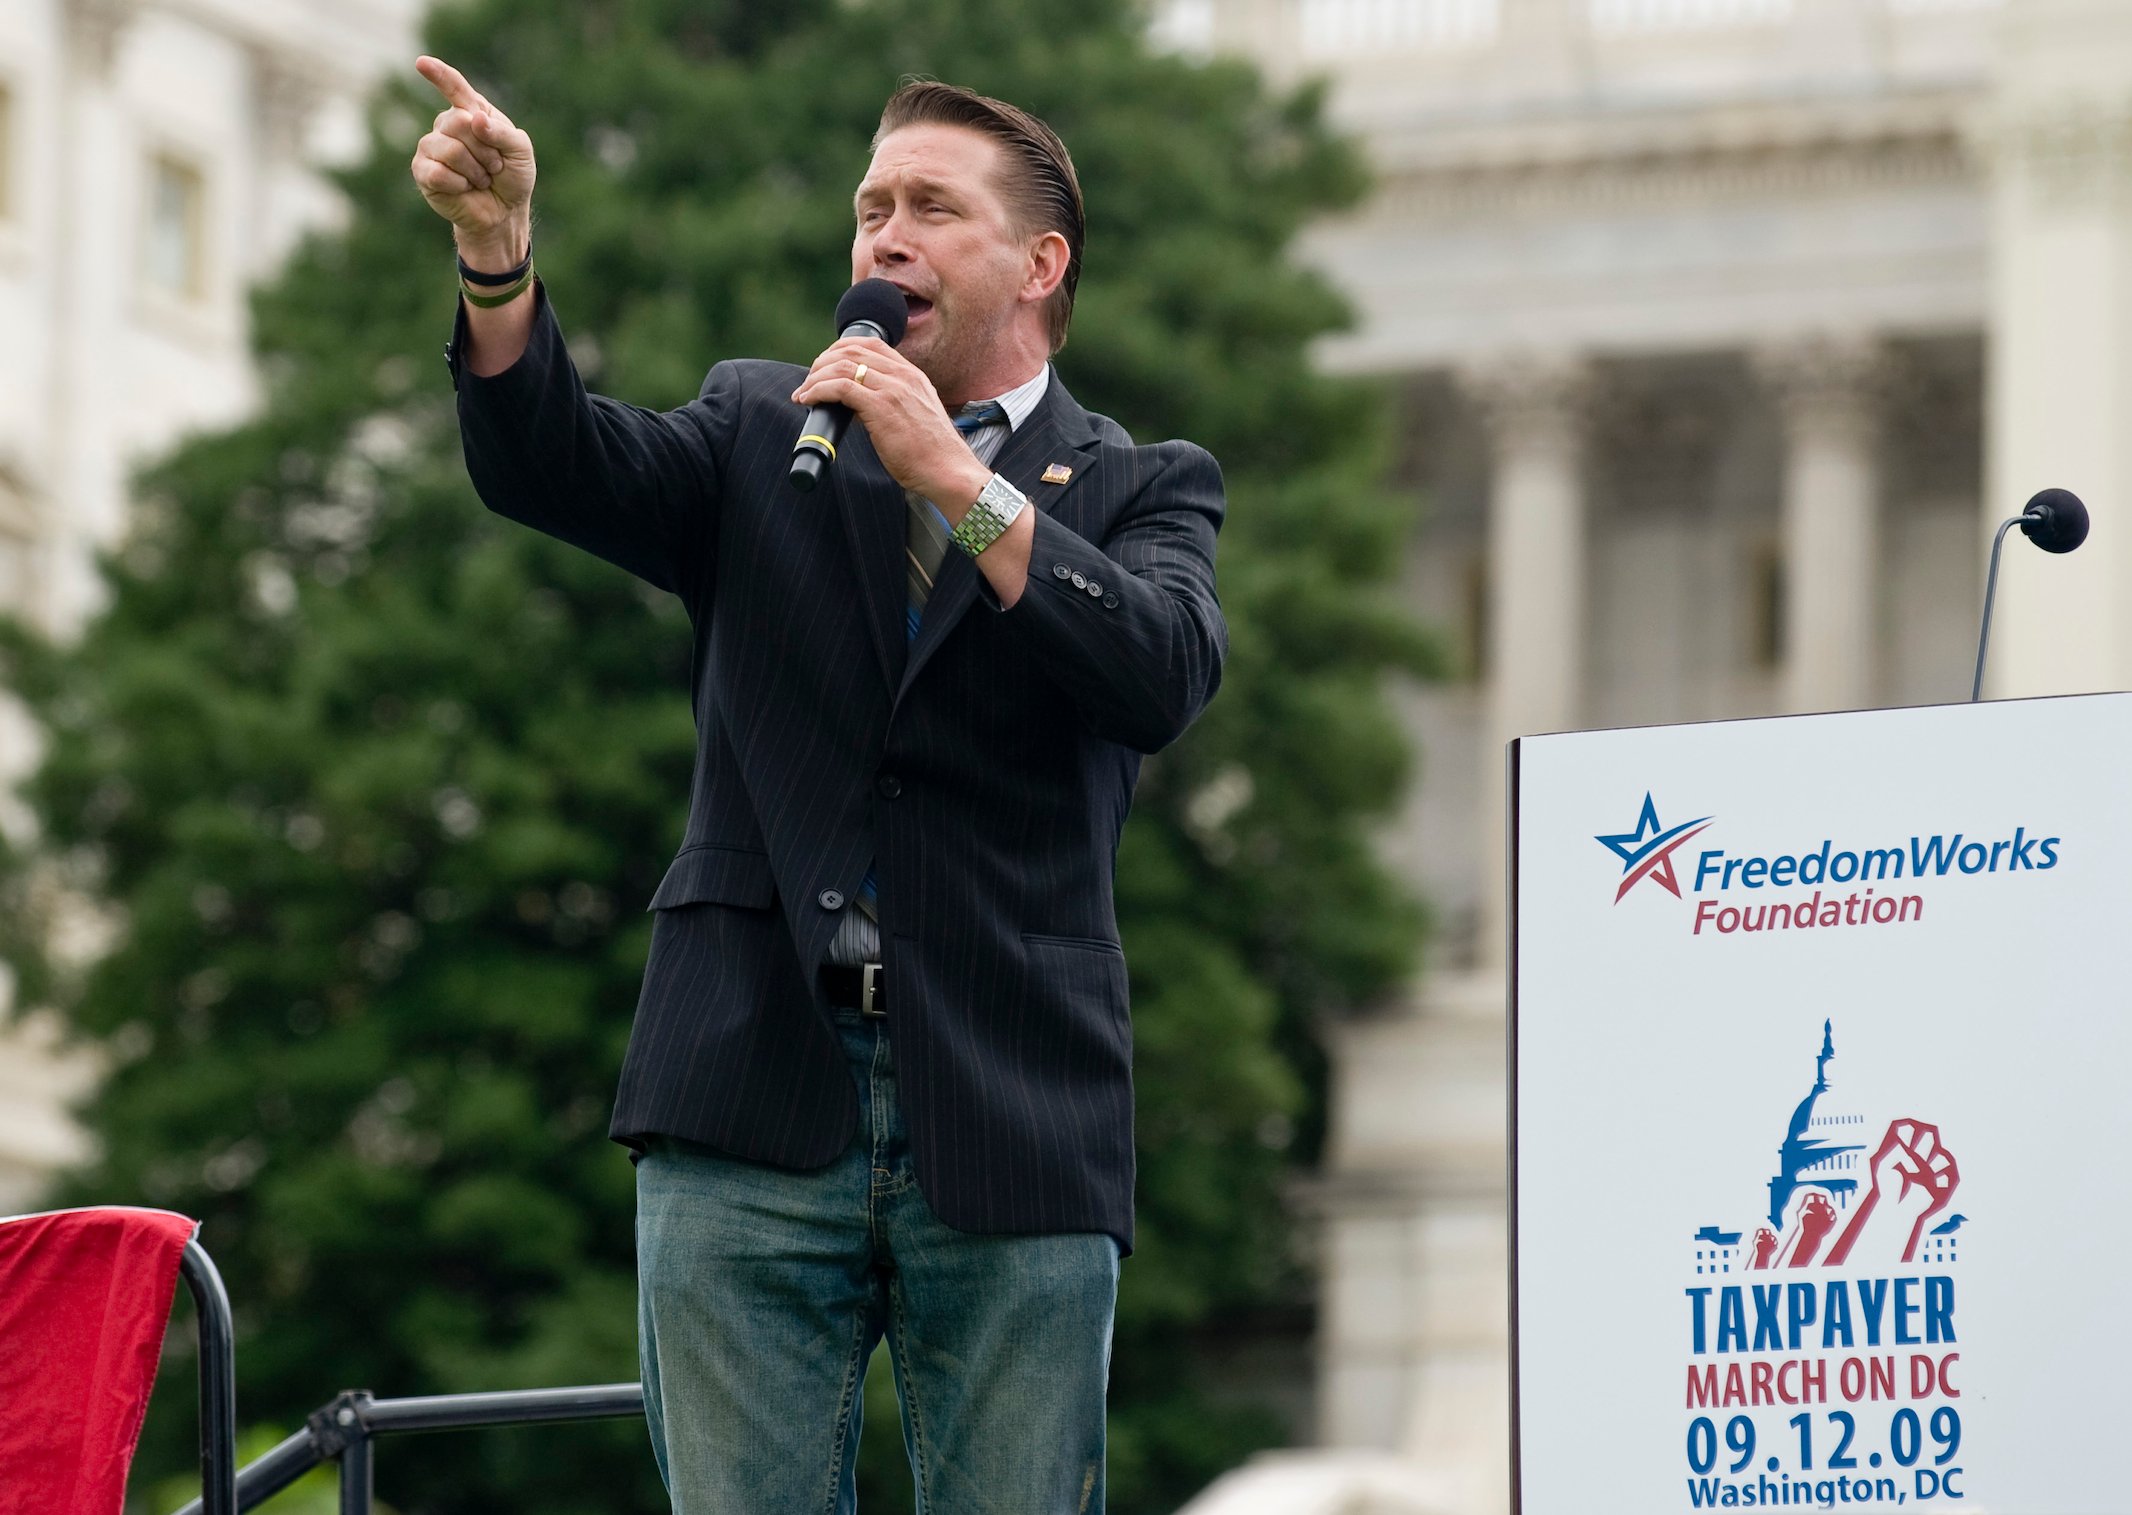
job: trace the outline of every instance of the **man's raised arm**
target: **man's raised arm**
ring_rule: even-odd
[[[448,64],[425,55],[416,66],[448,101],[415,153],[410,170],[426,201],[452,224],[462,266],[457,320],[449,353],[468,474],[489,509],[577,546],[700,605],[690,586],[707,584],[723,445],[740,400],[734,369],[721,364],[694,403],[663,413],[586,392],[530,259],[534,156],[531,140]]]
[[[411,164],[412,176],[428,204],[451,224],[460,259],[479,274],[502,275],[526,263],[531,243],[531,199],[536,173],[532,141],[449,64],[425,54],[415,66],[446,100],[431,129],[419,142]],[[517,297],[491,307],[467,305],[468,349],[461,355],[469,371],[483,378],[509,368],[525,351],[534,323],[535,301]]]

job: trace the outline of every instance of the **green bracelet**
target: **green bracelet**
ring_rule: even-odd
[[[475,306],[481,308],[494,308],[505,304],[516,298],[532,285],[536,274],[529,262],[526,273],[514,284],[502,292],[493,295],[477,294],[461,280],[462,297]]]

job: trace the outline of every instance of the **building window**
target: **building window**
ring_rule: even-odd
[[[1751,667],[1770,671],[1782,666],[1786,635],[1786,579],[1784,554],[1780,543],[1765,541],[1756,545],[1749,558],[1746,602],[1749,619],[1747,630],[1748,652]]]
[[[151,161],[145,272],[150,285],[160,292],[189,301],[201,300],[206,292],[204,243],[205,225],[205,178],[197,167],[170,154],[157,154]]]
[[[1485,553],[1475,553],[1465,561],[1461,572],[1459,612],[1461,653],[1463,666],[1460,671],[1468,680],[1484,681],[1490,671],[1493,650],[1490,644],[1490,580]]]

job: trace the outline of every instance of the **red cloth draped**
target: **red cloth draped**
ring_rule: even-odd
[[[0,1221],[0,1515],[120,1515],[127,1477],[156,1373],[183,1251],[198,1226],[192,1219],[158,1210],[112,1207],[54,1212]]]

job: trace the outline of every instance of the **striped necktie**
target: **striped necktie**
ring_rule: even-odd
[[[932,501],[906,491],[907,521],[907,639],[915,641],[941,564],[950,545],[950,526]],[[973,445],[976,435],[986,426],[1009,423],[1006,410],[997,401],[984,401],[967,405],[951,419],[958,432]],[[856,904],[871,918],[877,919],[877,882],[875,870],[871,865],[857,893]]]
[[[932,502],[907,491],[907,638],[915,641],[940,565],[950,544],[950,526]],[[986,426],[1006,423],[1009,417],[997,401],[983,401],[966,406],[952,419],[957,430],[973,445],[976,434]]]

